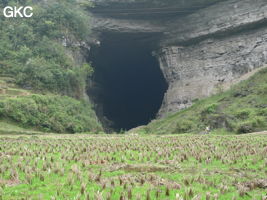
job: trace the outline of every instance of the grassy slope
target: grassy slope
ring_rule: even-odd
[[[12,133],[19,134],[40,134],[40,131],[53,132],[68,132],[72,133],[79,132],[98,132],[102,130],[102,128],[96,116],[89,103],[81,102],[69,97],[51,94],[47,93],[43,95],[30,90],[25,90],[18,87],[12,78],[4,77],[0,77],[0,134],[8,134]]]
[[[260,71],[247,80],[242,82],[237,85],[233,86],[230,90],[196,102],[193,106],[163,119],[155,120],[146,126],[136,130],[141,133],[167,134],[182,133],[198,133],[204,130],[206,126],[210,126],[213,133],[245,133],[266,130],[267,128],[267,69],[265,68]]]

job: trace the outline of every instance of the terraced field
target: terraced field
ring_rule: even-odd
[[[253,199],[262,200],[266,199],[267,185],[267,134],[251,134],[235,136],[190,135],[164,136],[98,136],[76,135],[41,135],[35,136],[15,135],[0,135],[0,199],[6,200],[65,199],[97,199],[113,200],[134,199],[163,199],[175,199],[179,200],[200,199],[208,200],[215,199]]]

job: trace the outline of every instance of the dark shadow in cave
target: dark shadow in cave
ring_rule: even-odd
[[[92,52],[91,59],[95,69],[94,80],[98,89],[94,96],[99,108],[96,110],[100,118],[106,118],[113,123],[109,124],[110,128],[117,130],[127,130],[138,126],[147,124],[150,120],[154,119],[162,103],[165,92],[167,88],[167,84],[163,76],[156,58],[152,56],[152,46],[147,43],[147,36],[138,38],[127,35],[113,35],[104,35],[100,46]]]

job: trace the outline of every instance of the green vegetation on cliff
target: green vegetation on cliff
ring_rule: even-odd
[[[206,126],[210,126],[213,133],[235,133],[239,134],[267,130],[267,68],[265,68],[247,80],[242,82],[237,85],[233,86],[230,90],[196,102],[193,106],[189,108],[171,115],[163,119],[155,120],[146,126],[137,130],[141,133],[167,134],[184,133],[199,133],[204,131]]]
[[[90,75],[91,71],[89,65],[84,65],[78,66],[69,51],[75,51],[78,47],[72,47],[66,48],[62,45],[64,41],[76,43],[84,40],[89,33],[88,17],[83,12],[75,3],[75,1],[48,1],[47,3],[33,4],[34,10],[34,14],[32,18],[16,18],[8,19],[1,16],[0,26],[3,27],[0,31],[0,73],[14,77],[17,84],[24,88],[28,88],[40,91],[48,91],[62,94],[72,96],[77,93],[77,90],[83,92],[87,74]],[[31,1],[19,1],[26,5],[32,5]],[[9,1],[7,5],[18,5],[13,1]]]
[[[91,66],[87,63],[82,63],[78,62],[74,55],[80,54],[82,43],[90,33],[89,24],[89,18],[84,11],[75,0],[53,1],[51,0],[38,2],[30,0],[11,1],[0,1],[0,7],[13,6],[29,5],[33,6],[34,14],[32,18],[6,18],[0,16],[0,60],[0,120],[12,120],[20,125],[37,127],[47,131],[64,132],[72,132],[95,131],[101,129],[101,125],[97,120],[94,112],[89,102],[83,102],[83,98],[86,88],[86,84],[87,78],[91,76],[93,71]],[[11,84],[4,80],[5,78],[13,79]],[[25,90],[21,93],[17,91]]]

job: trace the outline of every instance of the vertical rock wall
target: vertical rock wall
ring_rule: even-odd
[[[192,100],[209,96],[217,92],[220,92],[222,86],[257,68],[267,64],[267,28],[262,28],[259,30],[255,30],[222,38],[214,39],[208,39],[202,42],[186,47],[175,46],[171,47],[167,47],[158,52],[158,56],[162,70],[169,84],[169,88],[165,96],[163,104],[159,112],[160,117],[169,112],[173,112],[188,107],[192,104]]]
[[[238,79],[245,74],[257,68],[264,66],[267,62],[267,2],[264,0],[245,0],[241,1],[237,0],[231,0],[208,7],[192,14],[176,20],[169,21],[170,30],[162,41],[163,48],[157,53],[161,68],[167,81],[169,84],[169,88],[165,95],[163,103],[158,115],[162,117],[168,114],[191,106],[193,100],[206,97],[221,91],[225,85],[230,85],[234,80]]]

